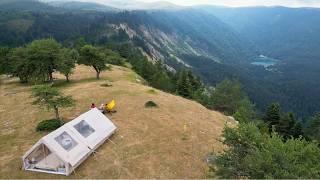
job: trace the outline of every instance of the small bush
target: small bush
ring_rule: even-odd
[[[158,107],[158,106],[155,102],[151,101],[149,101],[145,103],[145,107],[150,108],[154,107]]]
[[[36,131],[51,131],[55,130],[63,125],[62,121],[61,120],[53,119],[49,119],[51,120],[46,120],[42,121],[39,123],[38,124],[36,128]]]
[[[151,90],[147,90],[147,93],[152,94],[157,94],[157,92],[153,89],[149,89]]]
[[[114,86],[110,83],[106,82],[106,83],[101,84],[101,87],[110,87]]]
[[[118,57],[111,57],[110,59],[109,57],[108,63],[115,65],[122,66],[124,67],[125,65],[125,61],[126,63],[125,59]]]

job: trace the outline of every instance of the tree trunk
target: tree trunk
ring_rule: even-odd
[[[100,72],[97,72],[96,77],[98,79],[100,79]]]
[[[96,78],[99,79],[100,79],[100,73],[101,71],[95,66],[92,67],[95,69],[96,73]]]
[[[69,79],[69,75],[65,75],[67,83],[68,82],[70,82]]]
[[[60,120],[59,112],[57,107],[54,107],[55,115],[57,120]]]
[[[53,82],[53,77],[52,72],[49,72],[49,80],[52,84]]]

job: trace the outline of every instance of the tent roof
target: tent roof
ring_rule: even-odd
[[[75,119],[67,123],[66,126],[75,134],[80,138],[81,142],[85,143],[90,149],[96,149],[98,145],[112,134],[116,128],[114,124],[104,115],[97,109],[95,108],[81,115]],[[79,125],[84,124],[87,123],[92,128],[91,131],[78,131],[79,127],[76,126]],[[87,135],[89,134],[88,133],[92,132],[92,134]]]
[[[45,136],[40,140],[28,151],[24,157],[28,156],[37,145],[43,143],[53,152],[60,157],[63,161],[68,163],[74,166],[89,154],[107,139],[116,130],[116,126],[105,116],[97,109],[95,108],[81,115],[75,119],[65,124],[61,127],[52,132]]]

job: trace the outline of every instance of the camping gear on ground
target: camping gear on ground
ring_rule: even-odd
[[[23,169],[25,170],[48,173],[66,175],[70,175],[75,168],[79,166],[82,162],[110,137],[116,131],[116,126],[96,108],[94,108],[83,114],[40,139],[23,157]]]
[[[99,111],[103,113],[105,109],[105,105],[103,104],[102,103],[98,109],[101,110]]]
[[[110,113],[111,112],[117,112],[113,110],[116,104],[114,99],[113,101],[112,99],[112,101],[106,104],[105,107],[106,112]]]

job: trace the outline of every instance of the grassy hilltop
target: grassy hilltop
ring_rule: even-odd
[[[157,90],[143,84],[144,80],[128,68],[113,66],[111,71],[102,72],[100,81],[95,79],[95,73],[91,68],[84,66],[77,66],[71,78],[71,83],[64,83],[64,77],[58,74],[53,75],[57,79],[56,84],[65,94],[72,95],[76,102],[76,106],[70,109],[62,110],[61,115],[65,120],[69,120],[88,110],[93,101],[98,106],[115,98],[117,105],[117,113],[107,116],[114,122],[118,129],[111,139],[101,146],[96,154],[90,156],[69,178],[205,178],[207,172],[206,155],[213,151],[218,152],[222,150],[223,146],[219,139],[224,126],[229,119],[218,112],[212,111],[193,101]],[[2,76],[0,84],[0,124],[1,128],[0,135],[0,178],[64,178],[64,176],[30,172],[21,170],[21,158],[25,152],[45,134],[36,132],[35,127],[39,121],[53,117],[53,113],[31,105],[31,86],[20,84],[17,79]],[[145,103],[151,100],[158,104],[158,108],[146,108]],[[100,86],[107,82],[113,86],[109,87]]]

